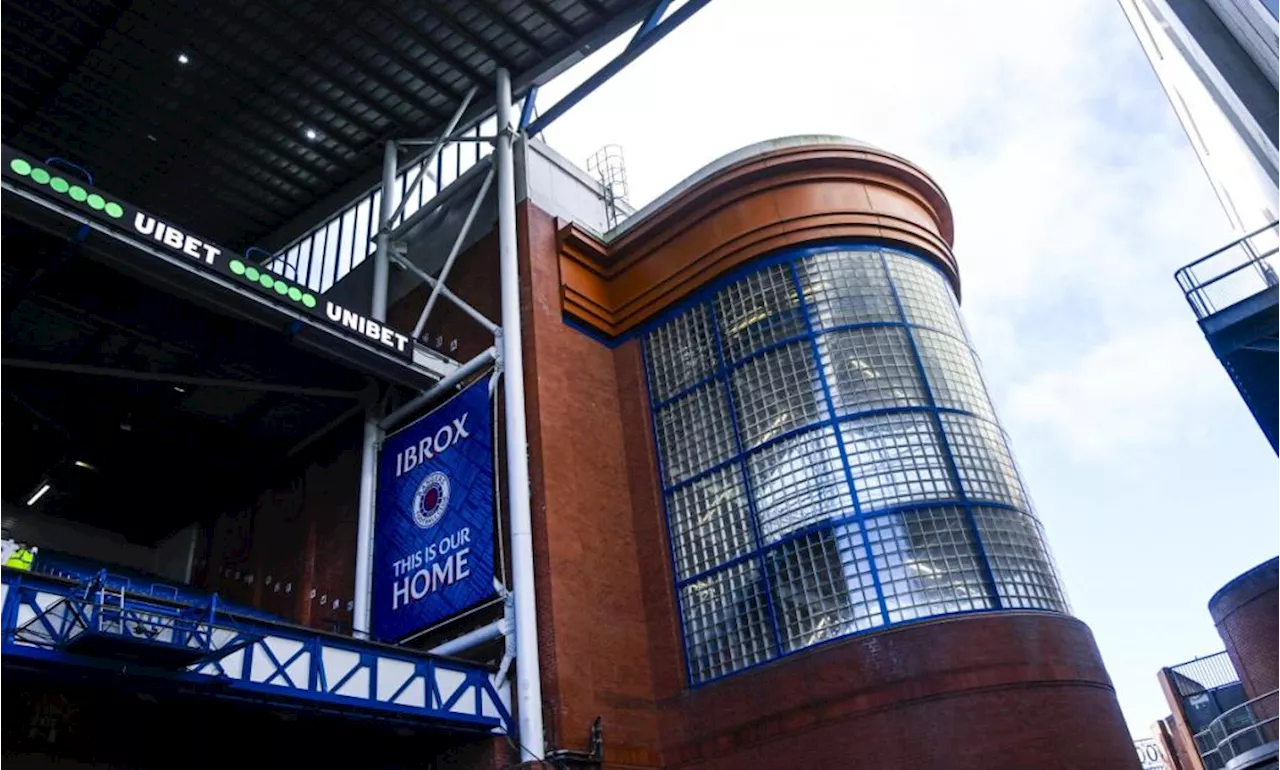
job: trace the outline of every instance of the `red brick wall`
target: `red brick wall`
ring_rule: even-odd
[[[896,767],[947,768],[1137,768],[1138,760],[1090,632],[1079,620],[1047,614],[1013,613],[918,624],[829,644],[690,691],[686,679],[640,347],[636,339],[611,349],[566,325],[561,315],[553,220],[535,207],[522,205],[519,218],[523,243],[525,342],[540,630],[549,748],[585,748],[586,728],[595,716],[604,716],[607,767],[722,768]]]
[[[1278,592],[1280,588],[1280,560],[1273,559],[1244,573],[1223,587],[1209,602],[1209,610],[1231,660],[1248,696],[1253,698],[1277,689],[1280,642]]]
[[[210,526],[194,582],[233,601],[261,609],[297,623],[333,631],[350,632],[352,615],[349,606],[354,597],[354,544],[358,501],[359,457],[357,420],[352,421],[312,454],[310,463],[298,470],[285,472],[248,504],[223,514]]]
[[[586,750],[590,725],[597,716],[603,717],[610,762],[613,767],[658,767],[658,727],[651,682],[647,625],[633,522],[621,409],[613,351],[566,325],[561,316],[553,219],[536,208],[520,206],[518,224],[523,242],[524,336],[535,549],[546,720],[549,747]]]
[[[1139,765],[1113,691],[1088,629],[1074,619],[1046,614],[1012,613],[919,623],[829,644],[677,696],[661,704],[668,767],[705,769],[839,766],[876,768],[939,767],[989,770],[993,768],[1134,768]]]

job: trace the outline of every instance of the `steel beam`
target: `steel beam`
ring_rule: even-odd
[[[447,298],[492,334],[498,332],[499,328],[493,321],[444,286],[443,282],[433,277],[407,259],[396,257],[397,263],[411,272],[433,288],[433,292],[438,292]]]
[[[473,86],[466,94],[438,140],[434,143],[425,158],[415,163],[420,166],[418,174],[412,182],[406,186],[403,198],[396,207],[389,218],[383,222],[381,232],[389,232],[392,227],[391,222],[401,215],[408,200],[414,193],[420,185],[423,178],[429,174],[430,167],[444,147],[452,141],[452,135],[478,89]]]
[[[530,137],[536,135],[607,81],[668,34],[689,19],[695,13],[710,2],[710,0],[689,0],[686,4],[670,14],[668,18],[652,27],[645,35],[636,37],[622,54],[616,57],[554,105],[527,127],[526,132]]]
[[[432,292],[427,301],[415,325],[412,336],[416,339],[420,336],[428,317],[444,287],[451,269],[482,205],[495,175],[494,170],[491,166],[470,208],[438,277],[438,283],[432,288]]]
[[[495,363],[497,356],[495,348],[491,347],[462,365],[440,381],[382,419],[378,427],[388,432],[398,429],[403,422],[413,415],[438,399],[448,394],[465,380]]]
[[[201,377],[71,364],[15,359],[0,359],[0,367],[47,371],[145,381],[150,381],[193,386],[280,393],[314,397],[359,400],[365,396],[365,391],[351,391]]]

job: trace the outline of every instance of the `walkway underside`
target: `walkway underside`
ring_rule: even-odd
[[[122,590],[106,573],[89,580],[75,581],[5,569],[0,595],[3,607],[3,649],[5,676],[21,671],[26,678],[60,678],[72,674],[81,681],[119,682],[126,676],[128,691],[178,689],[197,698],[257,703],[283,710],[303,709],[442,733],[474,735],[507,732],[510,720],[506,688],[498,686],[486,667],[220,611],[216,594],[202,607]]]

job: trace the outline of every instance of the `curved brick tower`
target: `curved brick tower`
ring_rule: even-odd
[[[539,607],[549,745],[585,750],[591,721],[603,717],[606,766],[684,768],[1137,768],[1136,755],[1090,631],[1070,615],[1044,536],[992,406],[960,315],[950,206],[930,176],[902,158],[849,140],[799,136],[748,147],[709,165],[607,234],[570,202],[563,163],[533,144],[526,151],[528,189],[519,217],[528,304],[526,333]]]

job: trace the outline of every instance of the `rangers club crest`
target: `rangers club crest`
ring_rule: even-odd
[[[448,477],[443,472],[432,472],[422,483],[415,494],[413,506],[413,521],[419,527],[425,529],[430,528],[437,524],[447,510],[450,494],[450,485]]]

